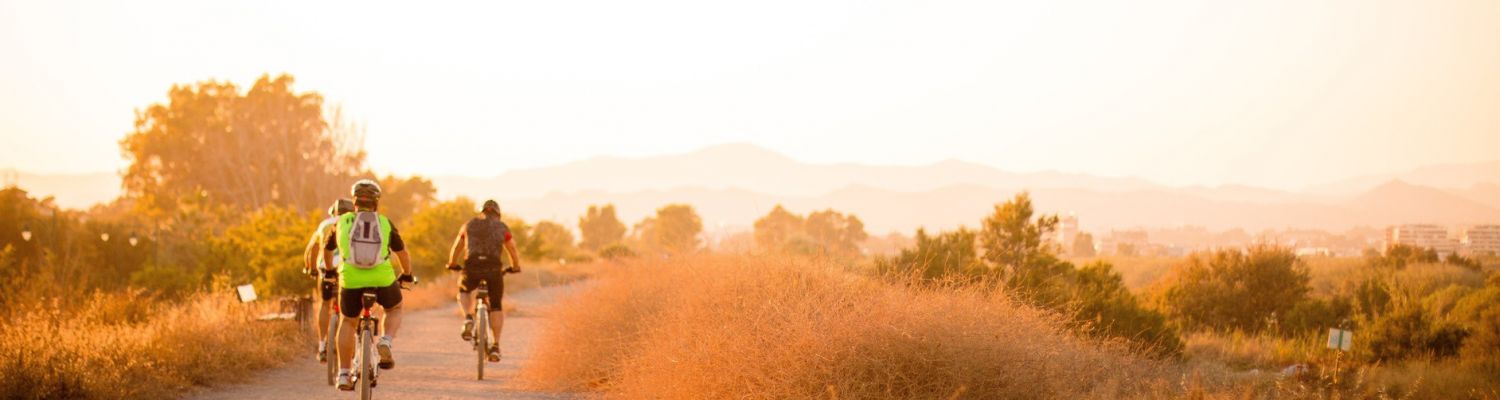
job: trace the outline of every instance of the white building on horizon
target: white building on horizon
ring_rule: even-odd
[[[1471,254],[1481,254],[1500,255],[1500,225],[1475,225],[1464,228],[1461,234],[1461,242],[1464,253]]]
[[[1404,224],[1387,228],[1386,237],[1386,248],[1401,245],[1434,250],[1443,258],[1455,253],[1459,250],[1459,242],[1449,237],[1448,231],[1444,226],[1433,224]]]

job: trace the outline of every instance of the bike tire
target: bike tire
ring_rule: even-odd
[[[479,323],[475,338],[478,345],[476,346],[477,362],[477,380],[484,380],[484,369],[487,358],[487,352],[489,345],[489,317],[487,307],[480,306],[475,313]]]
[[[371,400],[373,396],[373,390],[372,386],[375,378],[374,365],[372,361],[374,358],[373,339],[371,331],[367,327],[361,330],[360,344],[359,383],[360,398],[363,400]]]
[[[327,354],[325,356],[326,359],[327,381],[330,386],[336,385],[336,379],[339,361],[338,354],[336,347],[336,333],[338,329],[338,315],[330,310],[331,315],[324,342],[324,347]]]

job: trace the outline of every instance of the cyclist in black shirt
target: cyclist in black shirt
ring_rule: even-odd
[[[481,214],[464,225],[460,230],[450,253],[449,270],[462,270],[462,278],[459,283],[458,304],[466,319],[461,335],[465,341],[472,339],[474,333],[473,297],[470,293],[474,291],[482,281],[487,282],[488,300],[493,307],[488,316],[495,343],[499,342],[503,325],[504,315],[500,307],[503,290],[503,275],[507,272],[520,272],[520,264],[512,234],[506,224],[502,222],[499,204],[493,200],[487,200],[480,209]],[[487,349],[489,361],[498,362],[501,354],[497,343]],[[502,252],[508,252],[511,267],[506,269],[502,260]],[[459,263],[461,254],[463,263]]]

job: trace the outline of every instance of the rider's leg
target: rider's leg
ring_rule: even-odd
[[[378,302],[383,310],[385,315],[381,320],[382,330],[381,334],[392,339],[396,337],[400,327],[402,316],[402,295],[399,284],[395,284],[378,290]]]
[[[342,370],[347,370],[351,368],[355,350],[355,332],[357,328],[357,318],[342,318],[342,322],[341,327],[338,331],[338,353],[339,365]]]
[[[459,307],[461,313],[466,316],[472,316],[475,291],[466,291],[460,290],[456,297]]]
[[[327,337],[329,325],[329,314],[331,309],[329,302],[325,301],[321,303],[318,314],[318,337],[320,341]]]
[[[384,330],[384,336],[394,339],[396,336],[401,324],[401,318],[403,313],[401,305],[398,304],[394,307],[386,309],[386,315],[383,320]]]
[[[498,344],[500,341],[502,331],[504,323],[504,312],[497,307],[489,312],[491,330],[493,339],[492,343]]]

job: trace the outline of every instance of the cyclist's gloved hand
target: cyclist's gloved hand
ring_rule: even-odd
[[[406,283],[415,283],[416,281],[415,277],[410,274],[403,274],[398,277],[398,281]]]
[[[507,273],[520,273],[521,269],[520,265],[514,265],[506,270]]]
[[[453,271],[461,271],[463,268],[463,266],[458,264],[450,264],[447,268],[448,270]]]

